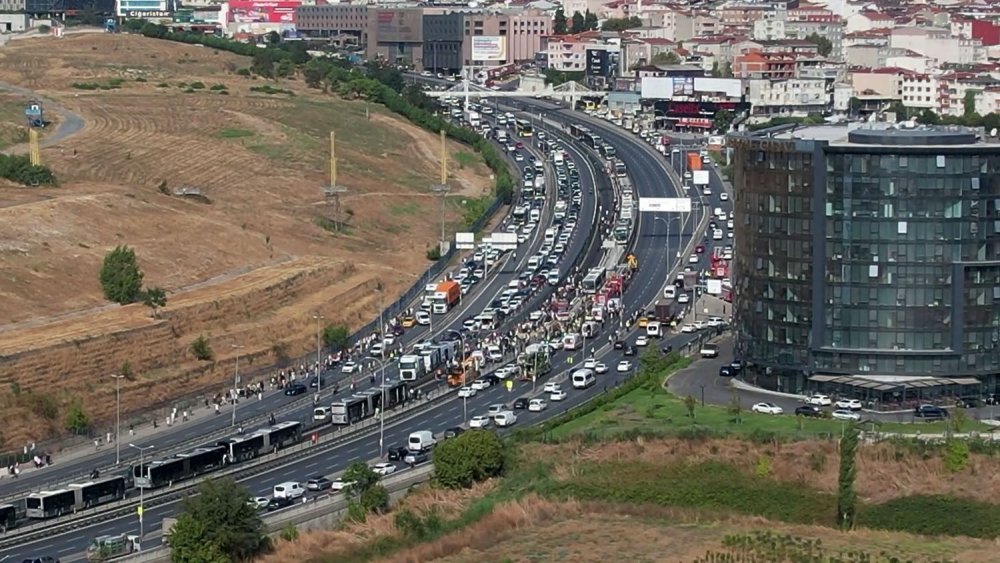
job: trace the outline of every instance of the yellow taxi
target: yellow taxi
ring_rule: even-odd
[[[416,323],[414,317],[410,316],[407,316],[402,319],[401,323],[404,328],[409,328],[413,327]]]

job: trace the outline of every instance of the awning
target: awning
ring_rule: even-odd
[[[974,378],[953,378],[924,377],[902,380],[895,378],[891,381],[881,381],[875,376],[847,376],[825,375],[814,375],[809,377],[810,381],[821,383],[830,383],[880,391],[887,391],[906,388],[911,389],[921,389],[957,385],[981,385],[980,381]]]

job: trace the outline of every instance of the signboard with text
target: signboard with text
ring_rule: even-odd
[[[682,212],[686,213],[691,212],[692,207],[690,198],[639,198],[639,212]]]
[[[505,37],[499,36],[471,36],[471,59],[475,62],[487,62],[506,61]]]
[[[229,21],[235,23],[272,23],[291,24],[295,23],[296,9],[303,4],[299,1],[290,1],[286,0],[278,1],[254,0],[231,0],[229,4]]]

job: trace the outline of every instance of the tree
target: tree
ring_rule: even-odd
[[[66,429],[75,434],[80,434],[89,429],[91,423],[89,417],[83,409],[79,401],[74,401],[67,413],[65,423]]]
[[[572,16],[571,21],[570,33],[575,34],[585,31],[585,16],[578,11],[575,11]]]
[[[326,347],[331,348],[335,348],[339,350],[347,349],[350,335],[348,327],[341,325],[331,325],[324,328],[322,334],[323,341]]]
[[[355,521],[363,521],[368,513],[382,513],[388,508],[389,500],[388,492],[380,482],[380,476],[362,460],[354,460],[346,469],[342,477],[344,481],[352,484],[346,488],[346,493],[350,498],[349,514]]]
[[[832,52],[833,46],[832,42],[827,38],[815,32],[805,37],[805,40],[816,45],[819,55],[826,57]]]
[[[506,461],[506,453],[500,438],[493,432],[481,430],[472,430],[464,433],[455,438],[440,443],[435,447],[434,456],[435,478],[441,485],[451,488],[466,488],[476,482],[502,474]]]
[[[143,291],[143,303],[148,307],[152,309],[152,314],[153,318],[157,318],[157,310],[165,306],[167,302],[167,297],[165,291],[159,287],[153,287]]]
[[[198,485],[198,495],[185,498],[182,512],[174,526],[170,536],[171,560],[177,563],[210,563],[249,560],[268,549],[270,543],[263,524],[256,510],[248,504],[249,492],[230,478],[207,480]]]
[[[568,25],[567,18],[565,14],[564,8],[560,6],[555,13],[553,23],[553,33],[556,35],[565,35],[568,31]]]
[[[675,52],[669,51],[662,51],[653,56],[651,63],[655,65],[672,65],[681,63],[680,57]]]
[[[979,117],[976,111],[976,100],[977,94],[981,91],[972,89],[967,89],[963,101],[963,115],[968,118],[972,116]]]
[[[141,296],[141,291],[144,274],[139,268],[134,250],[124,245],[119,245],[105,256],[99,277],[103,292],[106,299],[124,305],[136,302]]]
[[[347,483],[351,483],[350,487],[346,487],[348,495],[355,495],[359,496],[379,482],[380,476],[362,460],[355,460],[346,468],[342,476],[342,480]]]
[[[584,15],[583,31],[593,31],[599,29],[599,24],[597,16],[588,9],[587,9]]]
[[[621,18],[610,18],[605,20],[601,26],[602,31],[622,31],[642,27],[643,23],[641,19],[635,15],[631,17]]]
[[[840,441],[840,466],[838,484],[837,515],[837,525],[844,530],[852,530],[855,524],[857,496],[854,487],[856,476],[856,455],[859,442],[859,431],[857,426],[852,423],[847,427],[843,436]]]
[[[713,123],[716,131],[721,134],[727,133],[731,127],[735,116],[731,110],[723,109],[717,112],[714,117]]]
[[[199,335],[190,345],[190,351],[195,358],[202,361],[210,361],[214,359],[214,352],[207,338],[203,335]]]
[[[278,63],[277,68],[275,72],[278,77],[286,78],[291,77],[295,75],[296,69],[295,65],[291,59],[285,58]]]
[[[691,395],[687,395],[683,401],[689,417],[693,420],[695,419],[695,409],[697,404],[697,400]]]
[[[269,48],[267,49],[259,49],[253,56],[250,68],[253,73],[265,78],[274,78],[275,74],[275,67],[278,62],[276,54],[278,51]]]

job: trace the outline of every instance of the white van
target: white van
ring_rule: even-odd
[[[654,337],[658,338],[662,336],[662,324],[658,321],[649,321],[646,326],[646,332],[648,337]]]
[[[549,243],[554,243],[556,237],[559,231],[554,227],[550,227],[545,230],[544,235],[544,242]]]
[[[330,407],[315,407],[314,410],[314,421],[326,421],[330,419]]]
[[[493,419],[496,426],[501,427],[508,427],[516,423],[517,419],[516,415],[511,411],[504,411],[494,415]]]
[[[596,378],[593,371],[589,369],[581,369],[574,371],[571,377],[572,385],[575,389],[584,389],[593,386],[596,382]]]
[[[273,489],[273,498],[279,498],[296,499],[301,497],[305,494],[305,489],[299,482],[285,482],[274,486]]]
[[[427,430],[415,431],[409,435],[407,447],[411,451],[423,452],[431,449],[436,443],[436,441],[431,432]]]
[[[564,335],[562,340],[563,350],[570,351],[577,350],[581,346],[582,342],[582,338],[580,334],[574,334],[570,334]]]
[[[529,219],[532,223],[536,223],[540,222],[540,217],[541,211],[537,208],[533,208],[529,213]]]
[[[674,299],[676,296],[676,286],[671,284],[664,288],[663,295],[665,299]]]

